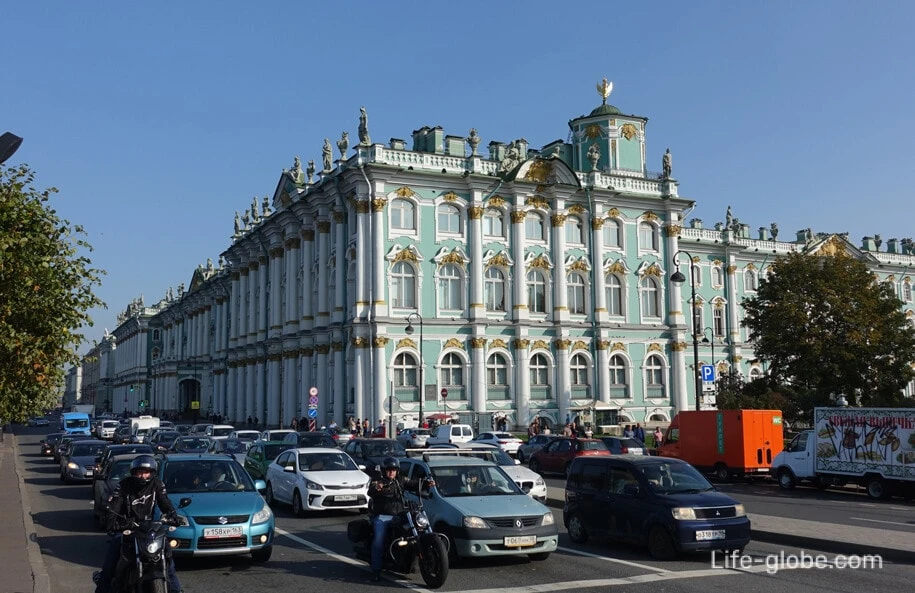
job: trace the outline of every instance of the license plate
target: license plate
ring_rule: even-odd
[[[509,537],[505,537],[503,542],[506,547],[521,547],[532,546],[537,543],[537,536],[511,536]]]
[[[355,495],[336,495],[334,498],[335,501],[355,501],[357,500],[357,496]]]
[[[206,528],[203,531],[203,538],[220,538],[235,537],[243,535],[243,529],[240,525],[236,527],[228,527]]]
[[[85,474],[86,477],[91,477],[94,475],[93,471],[86,471]]]
[[[725,530],[704,530],[702,531],[696,531],[696,541],[722,540],[726,538],[726,534]]]

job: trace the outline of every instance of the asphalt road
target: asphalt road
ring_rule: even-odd
[[[751,593],[789,593],[815,589],[833,592],[890,589],[915,578],[915,566],[884,563],[882,568],[852,570],[835,568],[833,554],[825,554],[828,568],[788,569],[777,562],[781,553],[788,559],[800,557],[800,551],[756,542],[747,547],[748,565],[738,569],[726,565],[723,558],[701,553],[671,562],[655,562],[644,550],[632,549],[599,540],[584,545],[572,544],[561,527],[560,550],[544,562],[530,562],[527,557],[463,562],[453,568],[443,591],[526,593],[536,586],[538,591],[618,591],[705,593],[712,587],[732,588]],[[287,507],[276,508],[278,532],[273,558],[266,564],[256,564],[244,557],[179,560],[178,573],[187,592],[341,591],[355,585],[360,591],[388,589],[402,585],[425,591],[419,574],[406,581],[388,573],[382,583],[368,583],[366,564],[351,557],[351,544],[346,540],[346,523],[357,515],[342,512],[295,518]],[[90,593],[94,589],[89,577],[100,563],[107,537],[93,525],[89,485],[61,485],[57,467],[51,459],[39,457],[36,444],[44,429],[28,429],[36,436],[20,436],[20,454],[38,539],[54,593]]]

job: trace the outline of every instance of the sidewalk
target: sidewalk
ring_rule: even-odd
[[[847,555],[858,555],[873,554],[880,555],[884,560],[915,565],[915,540],[909,532],[869,528],[840,524],[811,521],[756,514],[748,514],[752,527],[752,540],[787,546]],[[562,509],[564,504],[564,489],[556,487],[548,487],[548,496],[547,505],[554,508]]]
[[[0,532],[6,537],[0,538],[0,556],[3,560],[3,572],[1,589],[10,593],[50,593],[50,582],[41,555],[27,497],[23,496],[25,490],[20,469],[15,435],[5,431],[0,446],[0,510]]]

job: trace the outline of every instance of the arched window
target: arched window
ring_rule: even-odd
[[[456,387],[463,387],[463,362],[459,356],[453,352],[445,355],[442,360],[441,367],[441,380],[443,386]]]
[[[566,242],[572,244],[583,244],[584,242],[582,223],[581,219],[576,216],[568,216],[564,222],[565,238]]]
[[[638,227],[639,231],[639,247],[641,250],[656,251],[658,250],[658,236],[656,227],[652,224],[648,222],[640,222]]]
[[[724,336],[725,329],[724,316],[724,307],[716,304],[713,309],[713,332],[715,336]]]
[[[609,385],[610,397],[613,399],[628,398],[629,394],[628,377],[626,359],[622,355],[616,354],[611,357],[609,362],[610,386]]]
[[[657,355],[652,355],[647,358],[644,368],[646,389],[647,391],[646,396],[649,398],[660,398],[665,396],[664,366],[662,360]]]
[[[546,284],[543,276],[539,271],[535,270],[528,273],[527,277],[528,293],[528,305],[531,312],[536,313],[546,313]]]
[[[162,338],[160,338],[161,334],[159,329],[155,329],[154,331],[153,329],[153,339],[154,341],[158,341]]]
[[[530,367],[530,382],[531,386],[546,386],[550,385],[549,378],[549,371],[550,367],[548,360],[544,354],[538,353],[531,356]]]
[[[395,388],[411,387],[415,388],[417,386],[418,368],[415,357],[409,353],[400,353],[395,357],[393,365],[393,380]]]
[[[751,269],[746,269],[744,272],[744,277],[745,291],[750,292],[755,292],[757,289],[757,278],[756,271]]]
[[[606,277],[606,305],[608,310],[608,314],[612,316],[622,316],[623,312],[622,305],[623,301],[622,294],[622,283],[619,277],[615,274],[608,274]]]
[[[539,213],[533,212],[528,212],[525,218],[525,238],[529,240],[540,241],[545,241],[545,230],[543,218]]]
[[[606,219],[602,227],[602,231],[604,246],[617,248],[622,246],[620,225],[618,221],[613,219]]]
[[[415,308],[416,304],[416,280],[414,268],[408,262],[396,262],[392,269],[391,278],[391,295],[392,307],[397,308]]]
[[[760,369],[756,367],[752,367],[749,372],[749,382],[752,382],[762,377],[762,373]]]
[[[570,378],[572,386],[586,386],[589,384],[588,379],[588,372],[589,366],[586,357],[582,354],[575,354],[570,361]]]
[[[415,230],[415,225],[414,204],[408,200],[402,199],[396,199],[392,201],[390,209],[391,228],[397,230]]]
[[[508,364],[503,354],[496,353],[489,357],[487,364],[486,372],[487,380],[487,385],[491,387],[504,387],[508,385]]]
[[[697,263],[693,263],[690,267],[694,284],[697,287],[701,286],[701,280],[702,276],[701,273],[701,269]]]
[[[904,282],[902,287],[903,297],[903,302],[912,302],[912,288],[910,282]]]
[[[486,209],[482,220],[483,234],[487,237],[505,237],[504,218],[502,213],[500,210],[491,208]]]
[[[461,234],[461,218],[460,211],[456,206],[449,204],[440,204],[438,207],[438,225],[440,233]]]
[[[714,266],[711,270],[712,285],[718,287],[723,286],[723,269],[719,266]]]
[[[640,295],[642,318],[656,318],[660,317],[660,295],[657,282],[653,277],[645,275],[640,282]]]
[[[458,310],[462,309],[462,275],[457,265],[453,264],[447,264],[442,266],[439,272],[439,305],[441,309],[448,310]]]
[[[568,307],[571,314],[586,314],[586,300],[585,281],[582,275],[576,272],[572,272],[567,279],[567,293]]]
[[[693,316],[691,320],[693,334],[701,336],[705,326],[704,319],[704,311],[702,299],[698,299],[695,303],[692,304],[692,308]]]
[[[498,268],[494,267],[490,267],[486,270],[485,277],[485,290],[484,298],[487,311],[505,311],[505,280],[503,272]]]

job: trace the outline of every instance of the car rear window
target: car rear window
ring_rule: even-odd
[[[606,445],[601,441],[596,440],[592,441],[581,440],[579,443],[579,450],[607,450]]]

